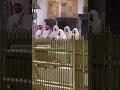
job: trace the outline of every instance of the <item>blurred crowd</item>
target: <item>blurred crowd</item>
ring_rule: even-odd
[[[14,2],[10,2],[10,8],[11,14],[8,21],[7,28],[10,29],[19,29],[32,30],[32,22],[31,24],[32,20],[32,2],[28,2],[30,3],[25,5],[25,4],[22,3],[25,1],[21,2],[18,0]]]

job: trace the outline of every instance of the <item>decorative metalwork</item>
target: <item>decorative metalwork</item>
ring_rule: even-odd
[[[59,41],[61,40],[47,39],[37,40],[33,39],[33,80],[32,78],[33,84],[33,90],[62,90],[79,90],[83,89],[84,90],[88,89],[88,54],[87,41],[83,39],[85,38],[81,38],[78,40],[73,40],[75,39],[69,40],[65,40]]]
[[[30,90],[32,81],[31,79],[32,75],[31,76],[32,70],[32,56],[31,47],[33,46],[30,46],[32,41],[32,32],[27,30],[0,30],[0,61],[0,85],[1,83],[0,89],[3,90],[8,89],[6,88],[12,89],[14,89],[13,88],[18,90],[27,88],[28,89]],[[21,86],[22,83],[22,88]]]

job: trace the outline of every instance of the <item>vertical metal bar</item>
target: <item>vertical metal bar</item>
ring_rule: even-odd
[[[109,61],[110,63],[111,62],[111,58],[112,54],[111,55],[112,48],[111,50],[112,47],[111,42],[112,42],[111,38],[112,38],[110,30],[110,26],[108,26],[108,30],[107,30],[109,34]],[[109,75],[110,73],[109,78],[109,84],[110,90],[112,89],[111,87],[112,83],[111,85],[112,79],[111,81],[112,76],[111,78],[112,74],[111,70],[112,72],[111,64],[109,63]]]
[[[83,36],[82,41],[83,45],[82,49],[83,48],[82,50],[83,54],[83,62],[84,60],[83,64],[83,68],[85,68],[85,41]]]
[[[75,39],[73,39],[73,90],[75,90]]]

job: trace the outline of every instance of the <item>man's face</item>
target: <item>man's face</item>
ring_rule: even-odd
[[[39,26],[39,30],[42,30],[43,27],[40,25]]]
[[[21,5],[19,4],[14,4],[14,8],[16,12],[16,13],[20,13],[22,10]]]
[[[56,27],[54,30],[57,31]]]
[[[90,14],[90,21],[93,21],[93,14]]]
[[[58,35],[60,36],[61,32],[59,31]]]
[[[66,27],[66,32],[68,32],[68,29]]]
[[[49,30],[49,27],[46,27],[46,30]]]
[[[76,30],[73,30],[72,33],[75,34],[76,34]]]

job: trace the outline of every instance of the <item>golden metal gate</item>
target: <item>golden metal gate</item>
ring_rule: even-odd
[[[96,34],[94,35],[91,31],[90,29],[89,36],[89,66],[88,64],[89,68],[89,89],[91,90],[95,89],[93,90],[118,90],[120,87],[120,76],[119,78],[120,74],[120,35],[112,35],[111,30],[110,32],[110,27],[104,26],[102,27],[104,27],[101,33]]]
[[[32,48],[33,55],[32,53],[33,61],[33,90],[87,90],[88,88],[88,41],[83,38],[78,39],[80,40],[73,40],[75,39],[69,40],[65,40],[63,41],[51,39],[34,40],[33,38],[33,50]]]
[[[31,90],[32,80],[31,81],[32,74],[31,76],[32,68],[32,54],[31,49],[32,36],[31,33],[33,32],[26,30],[16,30],[4,29],[0,29],[0,90],[9,90],[7,89],[14,90]]]

